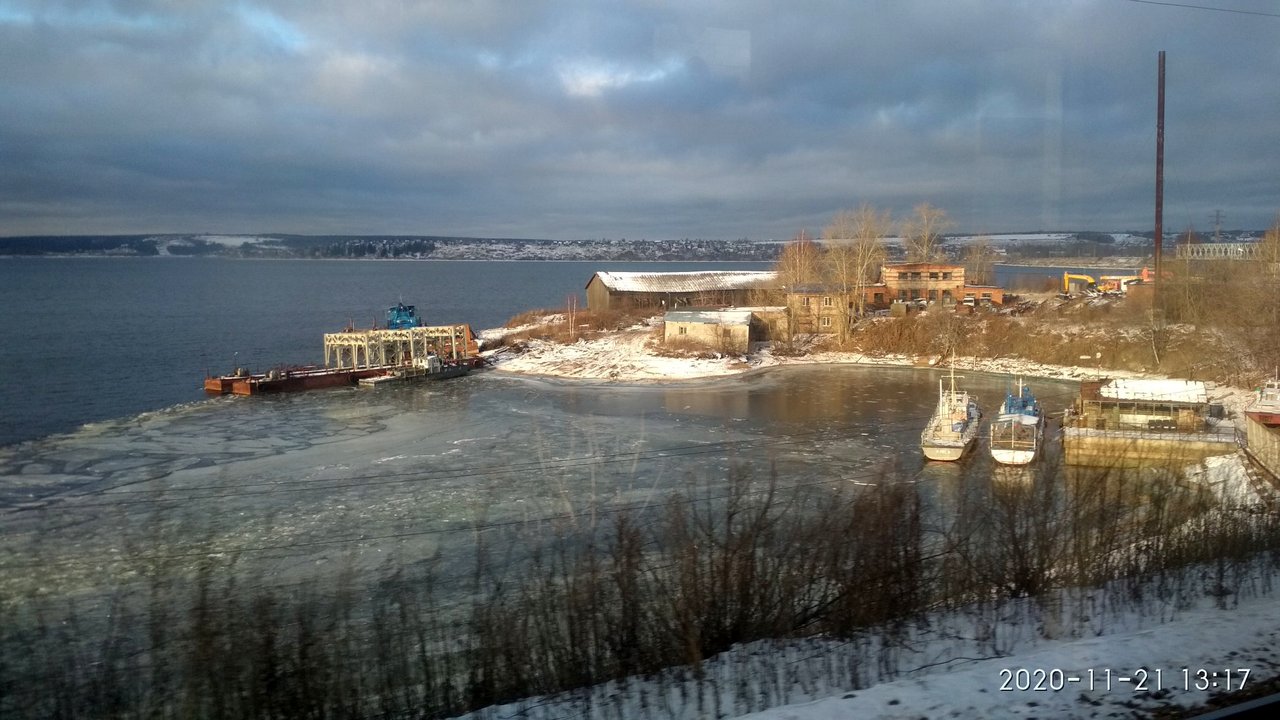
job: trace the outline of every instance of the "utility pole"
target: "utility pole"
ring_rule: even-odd
[[[1165,113],[1165,51],[1161,50],[1158,56],[1158,93],[1156,147],[1155,223],[1154,233],[1155,307],[1162,307],[1161,300],[1163,280],[1162,269],[1162,242],[1163,230],[1162,223],[1163,201],[1164,125]]]
[[[1214,242],[1217,243],[1221,242],[1221,237],[1220,237],[1222,217],[1223,213],[1219,208],[1213,214],[1215,230],[1214,235]]]

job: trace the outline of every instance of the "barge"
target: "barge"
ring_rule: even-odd
[[[1183,466],[1200,462],[1206,457],[1235,453],[1238,443],[1234,426],[1224,420],[1222,406],[1210,403],[1204,382],[1175,379],[1103,379],[1082,382],[1079,397],[1063,418],[1063,441],[1064,457],[1067,464],[1112,467]]]
[[[353,385],[364,379],[381,374],[392,368],[371,367],[367,368],[325,368],[313,366],[274,369],[264,373],[253,374],[241,369],[230,375],[205,377],[204,388],[207,393],[216,395],[229,394],[246,396],[266,393],[289,392]]]
[[[427,379],[431,380],[448,379],[467,374],[472,368],[472,364],[465,362],[447,362],[435,355],[431,356],[410,366],[391,367],[378,374],[358,379],[358,386],[371,388],[386,384]]]
[[[204,383],[206,393],[214,395],[230,394],[249,395],[360,385],[375,387],[380,384],[420,379],[444,379],[463,375],[481,364],[478,345],[469,325],[427,326],[422,324],[413,306],[401,303],[387,311],[387,327],[362,330],[350,328],[338,333],[325,333],[324,338],[325,366],[281,367],[262,373],[251,373],[239,367],[232,374],[206,377]]]

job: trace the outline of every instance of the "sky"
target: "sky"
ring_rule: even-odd
[[[902,219],[922,202],[946,210],[955,232],[982,233],[1081,230],[1150,230],[1154,223],[1157,56],[1166,50],[1165,229],[1212,229],[1219,210],[1223,228],[1267,228],[1280,212],[1280,6],[1275,0],[1202,0],[1228,12],[1133,0],[792,0],[509,0],[0,0],[0,235],[150,233],[418,234],[569,239],[789,238],[802,229],[817,235],[840,209],[869,205]]]

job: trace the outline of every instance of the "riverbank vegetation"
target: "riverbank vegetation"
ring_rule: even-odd
[[[766,470],[735,467],[714,482],[696,482],[650,506],[607,507],[521,523],[476,524],[470,558],[393,556],[380,572],[361,573],[352,564],[315,580],[286,585],[238,569],[238,559],[214,551],[153,547],[135,550],[130,569],[93,590],[69,594],[33,567],[27,591],[0,598],[0,714],[7,718],[443,717],[515,702],[497,718],[534,710],[537,696],[561,694],[610,718],[641,710],[647,716],[729,716],[791,701],[819,687],[856,688],[899,676],[916,643],[941,640],[948,650],[928,662],[1016,653],[1022,644],[1107,632],[1108,623],[1128,612],[1162,623],[1202,603],[1227,609],[1242,597],[1266,594],[1280,562],[1280,522],[1274,514],[1226,502],[1201,486],[1161,472],[1069,471],[1045,466],[969,487],[959,477],[938,479],[929,494],[891,467],[837,484],[780,478]],[[627,707],[616,705],[619,686],[648,678]],[[749,644],[763,641],[799,643],[804,655]]]
[[[845,330],[826,337],[819,347],[867,354],[942,355],[950,352],[976,358],[1016,357],[1036,363],[1138,372],[1215,381],[1249,387],[1280,364],[1280,306],[1267,298],[1280,280],[1280,220],[1264,234],[1252,261],[1173,260],[1166,262],[1158,294],[1149,286],[1133,288],[1126,294],[1067,298],[1043,290],[1009,298],[1002,308],[960,315],[942,307],[891,319],[852,311]],[[871,253],[888,222],[869,208],[838,213],[826,235],[833,238],[854,236],[853,240],[827,240],[824,246],[800,236],[783,249],[776,269],[796,282],[820,282],[840,295],[837,306],[857,309],[852,299],[875,279],[878,263],[863,263],[850,276],[845,256],[858,247],[860,256]],[[945,228],[945,213],[924,206],[902,228],[912,259],[937,259],[942,242],[928,239],[940,223]],[[988,243],[976,242],[958,254],[969,278],[989,282],[993,252]],[[865,233],[849,230],[855,217],[876,219],[864,221]]]
[[[1280,365],[1280,309],[1266,296],[1280,279],[1280,223],[1264,234],[1253,262],[1168,261],[1158,300],[1150,284],[1122,294],[1059,296],[1054,279],[1044,289],[1019,289],[1000,307],[974,309],[937,307],[892,317],[852,301],[861,298],[885,256],[881,236],[892,226],[888,217],[866,207],[838,214],[820,242],[802,234],[783,249],[776,270],[784,286],[824,285],[840,298],[832,305],[848,311],[833,324],[833,332],[814,336],[772,335],[767,354],[739,363],[741,370],[818,351],[862,358],[936,359],[952,353],[977,361],[1015,359],[1044,366],[1079,367],[1092,372],[1133,372],[1211,381],[1237,387],[1252,387]],[[628,329],[647,334],[643,352],[667,358],[739,357],[716,347],[668,346],[654,308],[603,311],[537,310],[512,318],[507,329],[486,340],[485,348],[526,349],[531,341],[567,344],[604,338]],[[959,255],[968,275],[989,274],[993,251],[987,243],[975,242]],[[918,209],[926,220],[912,220],[904,229],[919,235],[946,221],[934,208]],[[783,291],[761,291],[750,301],[753,306],[786,306]],[[939,253],[944,246],[937,240],[912,242],[913,253]],[[636,380],[605,363],[597,363],[604,377]],[[622,349],[611,345],[600,352],[614,356]],[[539,372],[535,363],[526,363],[523,372]],[[569,374],[578,373],[576,364],[568,362]]]

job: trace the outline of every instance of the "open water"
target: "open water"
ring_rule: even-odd
[[[99,586],[138,547],[166,549],[171,557],[232,553],[274,577],[297,577],[344,557],[375,563],[394,551],[420,558],[471,540],[469,527],[555,516],[576,517],[602,507],[644,507],[695,481],[723,482],[732,466],[746,467],[759,479],[775,472],[783,484],[874,483],[888,471],[919,485],[922,502],[942,513],[963,493],[982,493],[992,482],[991,462],[980,450],[960,464],[926,464],[918,449],[919,433],[935,405],[939,373],[926,369],[822,366],[783,368],[736,377],[663,384],[606,384],[543,380],[484,371],[451,381],[366,390],[347,388],[261,398],[205,398],[199,386],[206,369],[319,361],[321,334],[352,321],[366,326],[398,299],[417,305],[429,321],[495,326],[522,309],[562,305],[599,269],[682,268],[672,264],[350,262],[121,259],[0,259],[6,343],[0,345],[4,426],[0,451],[0,576],[61,576],[70,588]],[[992,414],[1010,379],[976,373],[962,381]],[[1068,383],[1035,382],[1035,389],[1051,411],[1066,406],[1075,389]]]

